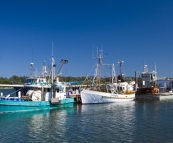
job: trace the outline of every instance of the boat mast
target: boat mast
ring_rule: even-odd
[[[114,83],[114,79],[116,83],[116,75],[115,71],[114,64],[112,64],[112,83]]]
[[[155,75],[157,81],[157,74],[156,67],[156,63],[155,66]]]
[[[55,61],[53,55],[53,50],[54,44],[52,41],[52,55],[51,62],[52,60],[51,67],[51,96],[53,99],[55,95],[54,94],[54,84],[53,86],[54,82],[55,74],[55,69],[54,69],[56,66]]]
[[[30,77],[33,77],[33,63],[34,65],[33,60],[33,49],[32,52],[32,62],[30,64]]]
[[[154,83],[154,87],[156,87],[157,77],[156,64],[155,65],[155,72]]]
[[[97,86],[100,86],[100,73],[101,63],[102,55],[102,51],[100,49],[98,56],[97,70]]]
[[[122,64],[125,62],[123,61],[119,61],[118,63],[120,67],[120,79],[122,82],[122,74],[123,76],[122,71]]]
[[[52,60],[52,66],[51,64],[52,68],[51,73],[52,71],[51,76],[51,82],[53,85],[54,72],[54,68],[53,67],[54,63],[54,59],[52,55],[51,62]]]
[[[45,66],[45,62],[44,60],[42,68],[42,72],[43,78],[45,78],[47,73],[47,67]]]
[[[52,41],[52,56],[51,60],[52,62],[51,67],[52,65],[51,69],[52,68],[51,81],[52,85],[53,83],[53,82],[55,75],[55,69],[54,69],[56,66],[55,61],[53,55],[53,51],[54,43]]]
[[[30,63],[30,77],[33,77],[33,64],[35,63]]]

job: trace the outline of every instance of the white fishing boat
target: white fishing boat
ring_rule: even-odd
[[[102,55],[101,50],[99,56],[98,54],[98,59],[97,66],[95,71],[95,75],[93,79],[93,81],[92,88],[84,89],[81,92],[81,99],[83,104],[94,103],[105,103],[118,102],[122,102],[133,101],[135,98],[135,94],[133,90],[133,85],[126,82],[122,82],[121,80],[117,80],[115,72],[114,64],[105,64],[110,66],[111,65],[111,72],[112,76],[111,79],[111,83],[106,84],[104,87],[104,92],[100,89],[102,89],[103,85],[100,84],[100,66],[103,65],[104,65],[102,62]],[[96,82],[95,84],[95,80],[96,78]],[[122,72],[121,75],[122,77]]]

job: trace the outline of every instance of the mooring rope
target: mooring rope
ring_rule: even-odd
[[[20,89],[21,91],[21,88],[17,90],[16,91],[6,95],[4,96],[7,97],[5,96],[13,94],[19,91]]]

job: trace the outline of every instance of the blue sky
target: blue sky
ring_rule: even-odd
[[[154,65],[156,64],[159,77],[173,76],[173,68],[172,64],[173,58],[173,0],[87,0],[1,0],[0,3],[0,72],[0,76],[5,77],[11,77],[12,75],[25,76],[29,75],[30,62],[34,61],[34,67],[37,71],[41,70],[42,62],[46,60],[46,65],[50,64],[50,59],[52,55],[52,42],[54,42],[54,47],[53,51],[55,60],[57,64],[57,71],[60,59],[65,59],[70,60],[68,64],[63,67],[63,76],[84,76],[89,73],[97,61],[92,56],[93,51],[96,56],[96,47],[103,50],[107,57],[103,59],[103,63],[115,63],[116,73],[119,74],[119,68],[116,63],[121,60],[124,60],[123,69],[125,76],[134,76],[134,71],[142,72],[144,63],[148,65],[149,71],[154,70]],[[94,70],[91,74],[94,74]]]

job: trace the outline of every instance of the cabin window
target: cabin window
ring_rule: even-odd
[[[122,87],[117,87],[117,88],[120,92],[122,89]]]
[[[36,81],[36,79],[27,79],[26,78],[25,83],[32,83]]]
[[[44,88],[44,92],[47,92],[47,88]]]

